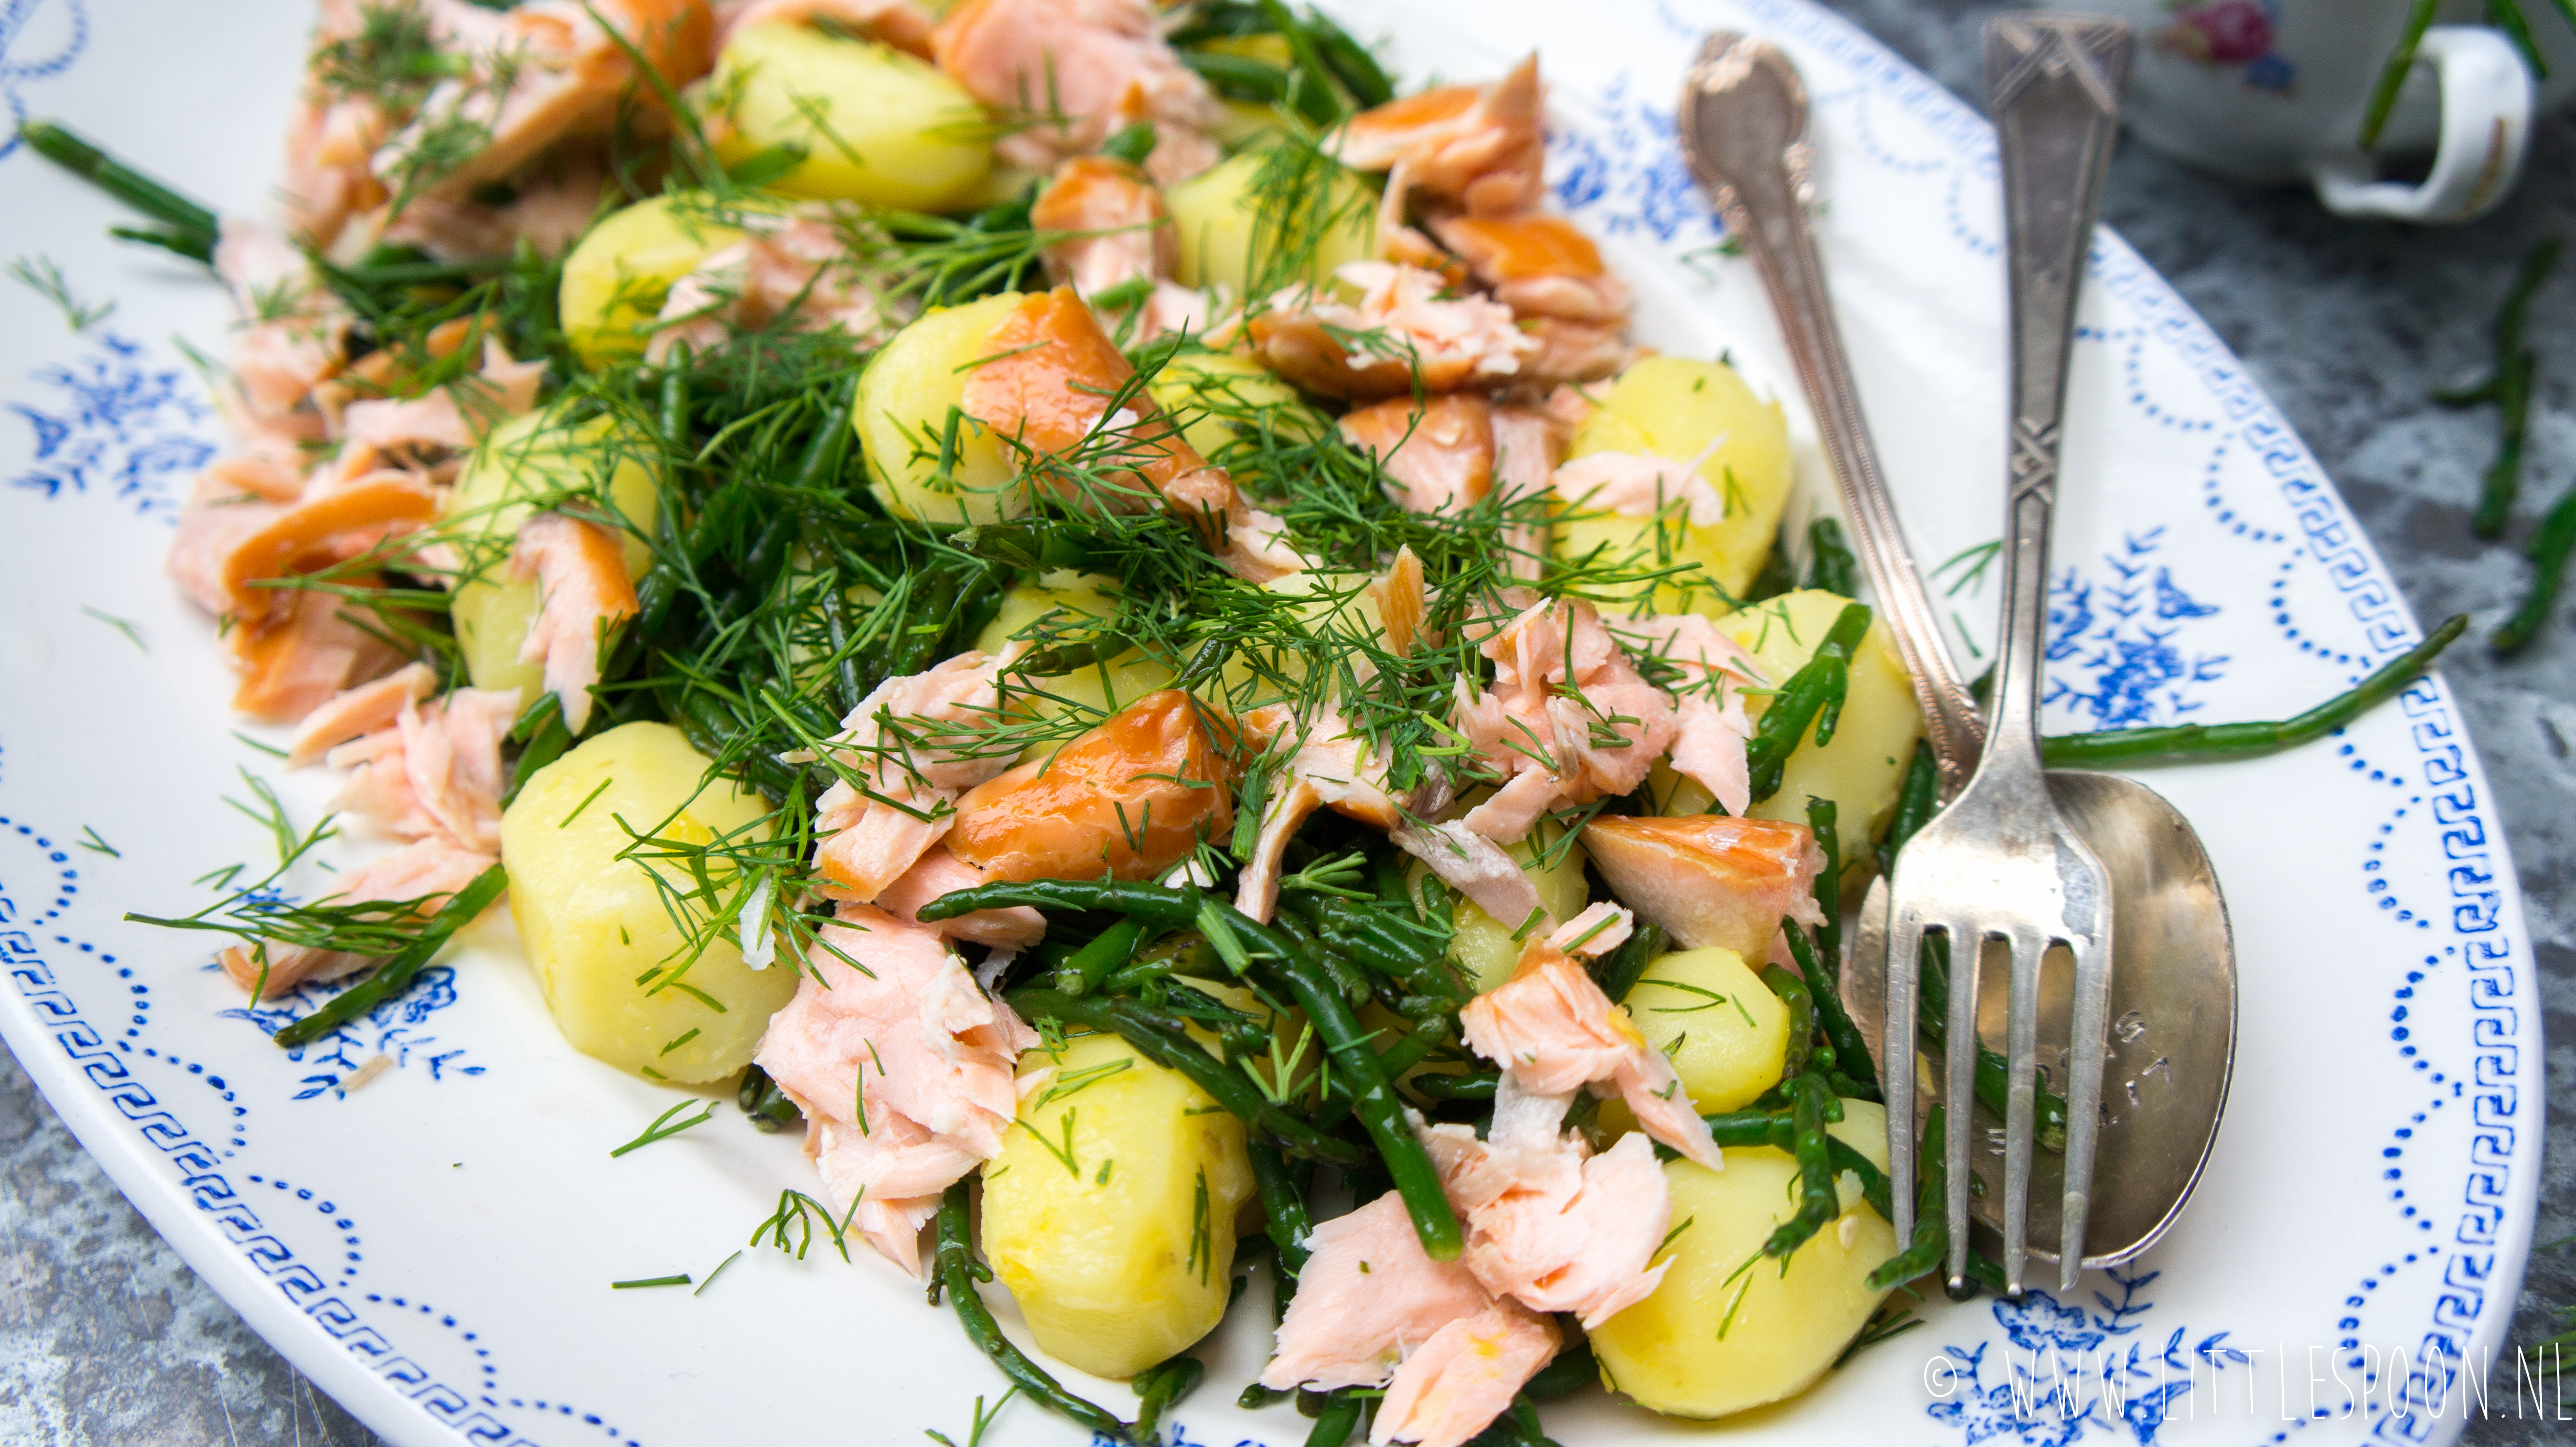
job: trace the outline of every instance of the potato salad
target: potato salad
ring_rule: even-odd
[[[951,1314],[1018,1392],[1095,1432],[1138,1443],[1206,1371],[1193,1351],[1229,1313],[1258,1316],[1275,1349],[1243,1400],[1298,1403],[1308,1443],[1539,1444],[1549,1400],[1604,1390],[1648,1413],[1709,1420],[1793,1397],[1905,1316],[1889,1295],[1942,1258],[1940,1211],[1896,1239],[1876,1071],[1836,989],[1845,905],[1936,802],[1912,689],[1830,519],[1786,529],[1792,451],[1781,407],[1724,360],[1653,354],[1630,341],[1631,291],[1547,186],[1542,59],[1410,90],[1335,20],[1277,0],[322,0],[286,151],[283,225],[217,216],[50,125],[31,137],[156,220],[134,236],[209,265],[240,305],[220,395],[239,444],[195,481],[167,561],[238,678],[230,707],[278,730],[286,765],[335,780],[335,818],[182,924],[226,932],[222,968],[252,998],[308,997],[290,1046],[405,990],[458,929],[501,902],[562,1038],[601,1068],[731,1103],[724,1120],[800,1135],[812,1176],[791,1202],[859,1264],[880,1310]],[[1065,1385],[1064,1369],[1134,1385],[1115,1411]],[[1939,1201],[1937,1112],[1923,1190]]]

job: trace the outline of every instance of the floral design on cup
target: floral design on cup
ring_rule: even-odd
[[[2174,12],[2174,22],[2154,33],[2156,47],[2210,67],[2243,66],[2245,83],[2251,88],[2283,94],[2291,93],[2297,73],[2293,64],[2275,50],[2277,17],[2272,0],[2210,0],[2197,4],[2167,0],[2167,8]]]

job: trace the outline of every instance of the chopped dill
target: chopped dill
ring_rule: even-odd
[[[689,1274],[682,1273],[665,1276],[611,1282],[611,1290],[640,1289],[691,1285],[693,1279]]]
[[[655,1118],[638,1137],[610,1151],[609,1156],[614,1159],[646,1146],[677,1135],[714,1118],[715,1101],[702,1099],[692,1099],[675,1105]],[[693,1106],[700,1108],[701,1114],[671,1123]]]
[[[94,306],[83,302],[76,297],[56,263],[49,258],[40,256],[15,258],[8,265],[6,273],[31,289],[60,311],[69,330],[77,335],[106,320],[117,309],[114,300]]]
[[[82,830],[83,838],[74,842],[79,847],[108,856],[122,858],[121,851],[110,844],[91,826],[84,825]]]
[[[126,637],[139,650],[148,652],[149,648],[137,624],[129,620],[109,614],[85,605],[78,610],[84,615],[108,625]]]

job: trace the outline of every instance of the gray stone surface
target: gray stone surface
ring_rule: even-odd
[[[2479,371],[2487,359],[2484,325],[2511,270],[2539,235],[2576,236],[2576,120],[2562,115],[2538,131],[2524,188],[2500,212],[2470,227],[2432,231],[2339,222],[2298,191],[2239,191],[2127,147],[2113,175],[2106,214],[2249,364],[2340,484],[2423,618],[2470,611],[2483,631],[2517,599],[2523,569],[2509,549],[2472,540],[2465,521],[2494,436],[2490,416],[2433,408],[2428,390]],[[53,1447],[252,1447],[374,1444],[370,1435],[243,1326],[113,1189],[5,1055],[0,1053],[0,1426],[0,1440]],[[2576,1233],[2576,769],[2576,623],[2565,606],[2554,630],[2522,658],[2499,663],[2472,641],[2454,650],[2444,670],[2462,700],[2510,829],[2545,981],[2552,1119],[2539,1236],[2544,1242]],[[2529,480],[2515,540],[2576,470],[2576,260],[2533,313],[2543,381],[2532,411]],[[1978,26],[2000,6],[1957,0],[1828,0],[1963,95],[1980,92]],[[2546,1335],[2552,1305],[2576,1305],[2576,1248],[2539,1254],[2525,1283],[2514,1339]],[[2532,1447],[2561,1440],[2552,1424],[2497,1419],[2471,1427],[2476,1447]]]

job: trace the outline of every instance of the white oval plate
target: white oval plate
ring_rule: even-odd
[[[175,499],[222,438],[183,349],[222,354],[227,308],[203,276],[102,236],[116,209],[29,155],[0,148],[5,251],[60,260],[76,292],[119,308],[81,335],[25,287],[0,289],[0,1031],[83,1141],[188,1261],[320,1385],[392,1441],[598,1447],[956,1436],[1002,1382],[915,1288],[874,1258],[748,1250],[707,1291],[613,1291],[612,1280],[709,1271],[738,1249],[784,1188],[814,1185],[792,1136],[757,1136],[734,1116],[613,1162],[606,1154],[676,1098],[575,1055],[557,1037],[505,931],[487,931],[425,991],[312,1050],[280,1053],[194,939],[119,921],[203,903],[202,873],[263,854],[263,831],[219,801],[277,762],[236,737],[208,621],[179,600],[158,568]],[[1867,1350],[1799,1401],[1727,1425],[1730,1440],[1942,1443],[2448,1440],[2461,1413],[2390,1415],[2391,1390],[2434,1349],[2482,1361],[2499,1350],[2528,1246],[2538,1171],[2540,1030],[2514,873],[2448,692],[2429,680],[2336,739],[2261,762],[2158,771],[2153,782],[2198,824],[2233,906],[2244,992],[2232,1108],[2196,1202],[2149,1258],[2068,1298],[1928,1307],[1929,1327]],[[1928,565],[1997,535],[2003,468],[1997,207],[1991,134],[1969,109],[1849,25],[1795,0],[1474,8],[1406,0],[1347,10],[1361,34],[1389,32],[1406,75],[1485,76],[1538,45],[1553,89],[1555,189],[1637,285],[1640,338],[1672,352],[1732,355],[1790,407],[1809,499],[1831,491],[1756,280],[1718,239],[1673,147],[1669,103],[1699,34],[1718,25],[1771,36],[1805,73],[1823,162],[1823,242],[1862,387],[1913,539]],[[2279,717],[2329,695],[2418,636],[2397,591],[2311,456],[2215,336],[2108,231],[2096,246],[2074,369],[2048,711],[2053,729]],[[0,9],[0,93],[27,113],[61,117],[227,211],[262,212],[300,62],[305,6],[27,0]],[[1229,1405],[1262,1358],[1260,1300],[1239,1309],[1171,1437],[1194,1444],[1303,1442],[1303,1420]],[[1569,1447],[1696,1434],[1594,1395],[1549,1414]],[[1070,1443],[1078,1431],[1014,1403],[986,1441]],[[1993,596],[1969,582],[1955,596],[1967,632],[1990,632]],[[318,814],[321,780],[280,781],[301,823]],[[391,1068],[345,1096],[339,1083],[380,1054]],[[1125,1408],[1121,1390],[1071,1375],[1069,1384]]]

